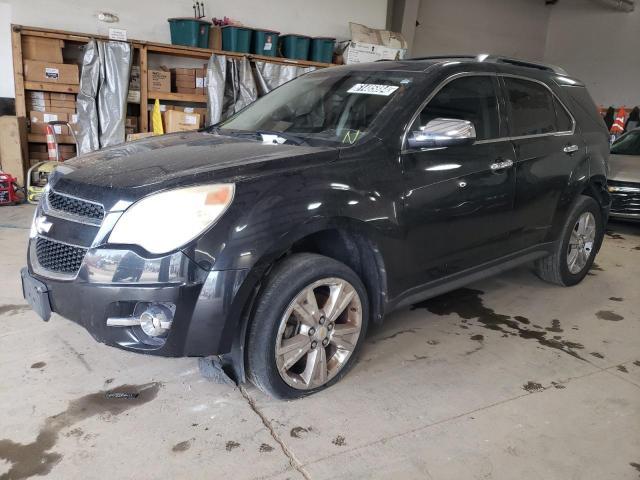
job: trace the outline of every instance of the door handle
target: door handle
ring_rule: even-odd
[[[490,165],[490,169],[493,171],[497,171],[508,168],[512,167],[514,163],[512,160],[508,159],[506,160],[494,163]]]
[[[579,150],[579,149],[578,145],[574,145],[568,145],[563,148],[563,152],[568,154],[573,153]]]

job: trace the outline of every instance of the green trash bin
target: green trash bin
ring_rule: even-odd
[[[171,18],[167,20],[170,23],[171,43],[175,45],[180,45],[203,48],[208,48],[209,38],[209,33],[211,25],[209,21],[193,18]]]
[[[243,53],[250,53],[252,29],[238,26],[228,25],[222,27],[222,46],[223,50],[227,51]]]
[[[280,49],[284,57],[292,59],[304,60],[308,60],[309,56],[309,50],[311,38],[303,35],[289,34],[280,37]]]
[[[253,29],[252,53],[258,55],[269,56],[276,57],[280,32],[269,30],[257,29]]]
[[[325,37],[316,37],[311,39],[311,52],[310,59],[315,62],[332,63],[335,43],[335,38]]]

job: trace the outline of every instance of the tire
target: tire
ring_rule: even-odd
[[[270,273],[257,299],[249,325],[246,354],[248,379],[264,393],[280,399],[294,399],[314,393],[330,386],[339,381],[353,365],[366,335],[369,317],[369,306],[366,290],[360,278],[347,266],[333,259],[315,254],[302,253],[288,256],[277,264]],[[347,305],[339,316],[335,316],[340,308],[330,308],[339,303]],[[281,354],[295,344],[301,348],[292,348],[291,353]],[[326,366],[324,377],[320,366]],[[298,361],[294,358],[304,351]]]
[[[592,197],[580,195],[572,208],[563,227],[560,239],[553,254],[537,261],[535,265],[537,275],[543,280],[562,286],[572,286],[580,283],[587,274],[593,263],[601,245],[604,235],[604,228],[600,206]],[[589,218],[589,213],[595,222],[593,239],[585,264],[579,261],[570,266],[571,259],[575,257],[569,255],[575,253],[575,249],[580,247],[570,247],[570,241],[574,241],[572,235],[574,231],[579,238],[577,221],[582,218]],[[582,240],[586,252],[588,243]]]

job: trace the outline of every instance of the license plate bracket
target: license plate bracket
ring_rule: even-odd
[[[22,268],[21,273],[23,296],[32,309],[45,321],[49,320],[52,313],[47,285],[36,279],[30,275],[27,268]]]

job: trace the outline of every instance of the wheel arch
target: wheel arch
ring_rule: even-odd
[[[387,299],[387,281],[384,260],[368,226],[362,222],[347,218],[336,218],[332,219],[317,219],[302,226],[279,240],[278,245],[271,248],[254,264],[239,290],[238,301],[244,304],[237,310],[239,317],[234,330],[231,351],[222,356],[223,364],[231,370],[238,382],[245,382],[246,344],[248,326],[262,285],[276,263],[287,256],[296,253],[317,253],[334,259],[348,266],[360,277],[366,288],[370,307],[371,317],[374,323],[381,323]]]

